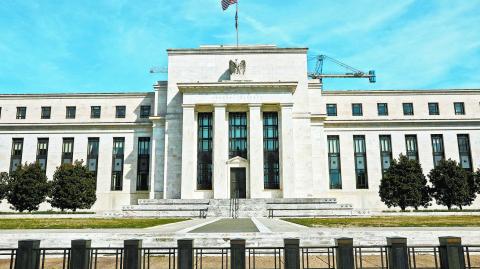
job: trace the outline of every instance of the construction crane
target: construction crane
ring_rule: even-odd
[[[152,67],[151,69],[150,67],[149,73],[168,73],[168,68],[164,67]]]
[[[373,70],[368,71],[368,73],[362,71],[348,65],[340,61],[326,55],[319,55],[308,58],[312,60],[316,60],[316,64],[315,69],[313,73],[308,73],[309,78],[318,79],[322,80],[322,78],[368,78],[370,83],[376,83],[376,78],[375,71]],[[331,61],[341,67],[350,71],[346,73],[340,74],[323,74],[323,65],[325,60]]]

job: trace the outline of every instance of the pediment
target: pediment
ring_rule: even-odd
[[[232,158],[227,161],[227,164],[248,164],[248,160],[239,156],[237,156]]]

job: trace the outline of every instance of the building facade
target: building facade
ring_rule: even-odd
[[[234,197],[247,198],[285,198],[332,197],[343,203],[351,203],[355,208],[380,209],[385,207],[378,197],[378,188],[383,172],[400,153],[419,160],[426,175],[442,157],[459,160],[464,169],[480,169],[480,90],[435,90],[323,91],[321,81],[307,79],[307,48],[282,48],[267,45],[238,47],[220,46],[205,46],[195,49],[168,49],[168,80],[154,84],[154,91],[145,93],[0,95],[0,171],[12,171],[19,163],[39,161],[50,180],[59,164],[82,159],[97,176],[97,201],[94,207],[97,211],[121,209],[124,205],[136,204],[140,198],[222,199]],[[0,207],[8,208],[5,201]],[[474,206],[480,205],[478,198]]]

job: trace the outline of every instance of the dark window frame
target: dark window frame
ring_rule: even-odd
[[[454,111],[455,115],[465,115],[465,106],[464,102],[454,102]]]
[[[414,160],[419,161],[418,142],[417,135],[413,134],[409,134],[405,135],[405,141],[406,155],[410,160]]]
[[[363,104],[361,103],[352,103],[352,116],[363,116]]]
[[[73,164],[74,144],[74,138],[72,137],[64,137],[62,141],[62,157],[61,164]],[[71,148],[70,146],[68,152],[67,150],[68,144],[71,144]]]
[[[12,138],[12,145],[11,152],[10,165],[9,172],[10,174],[16,170],[18,166],[22,164],[23,151],[24,143],[24,138]],[[17,148],[16,145],[20,145]]]
[[[88,138],[87,147],[87,166],[90,172],[94,172],[95,178],[97,178],[98,170],[98,163],[100,147],[100,139],[97,137],[90,137]],[[95,165],[94,163],[95,168],[94,170],[90,169],[91,167],[89,162],[94,161]]]
[[[403,115],[407,116],[411,116],[414,115],[414,110],[413,103],[409,102],[411,103],[402,103],[403,113]]]
[[[149,191],[150,182],[149,181],[150,163],[151,137],[138,137],[137,156],[137,172],[136,191]]]
[[[123,137],[114,137],[113,139],[112,156],[112,162],[111,185],[111,191],[122,191],[123,189],[123,184],[124,160],[125,142],[125,138]],[[115,170],[116,165],[116,161],[120,161],[120,170]]]
[[[23,106],[19,107],[17,107],[16,115],[16,119],[26,119],[26,117],[27,107]]]
[[[198,112],[197,115],[197,190],[212,190],[213,168],[213,113],[209,112]]]
[[[330,104],[326,104],[326,108],[327,116],[337,116],[337,104],[329,103]]]
[[[101,117],[101,106],[91,106],[91,111],[90,118],[93,119],[100,119]]]
[[[65,115],[66,119],[75,119],[76,117],[76,106],[66,106],[66,113]]]
[[[388,103],[377,103],[377,110],[378,116],[387,116],[389,115],[388,108]]]
[[[368,178],[368,171],[366,151],[366,140],[365,135],[354,135],[353,137],[355,166],[356,184],[356,189],[369,189]],[[358,166],[359,159],[363,161],[363,169]]]
[[[429,101],[428,106],[429,115],[440,115],[439,104],[438,102],[430,102]]]
[[[49,138],[38,138],[37,141],[37,148],[36,159],[37,163],[41,166],[43,171],[46,172],[47,167],[48,155],[49,142]],[[43,167],[42,165],[42,161],[44,165]],[[45,147],[42,146],[45,145]]]
[[[115,109],[116,109],[115,112],[115,117],[118,118],[125,118],[126,116],[126,106],[124,105],[119,105],[121,106],[116,106]]]
[[[436,167],[441,159],[445,159],[445,152],[443,136],[442,134],[432,134],[431,137],[432,150],[433,160],[434,167]],[[440,157],[440,159],[436,159],[439,157]]]
[[[42,106],[41,109],[41,119],[50,119],[51,117],[51,106]]]
[[[143,105],[141,106],[140,107],[140,118],[149,118],[151,115],[151,106],[149,105]]]
[[[329,173],[329,183],[330,189],[342,189],[341,163],[340,139],[338,135],[328,135],[327,138],[328,157]],[[337,169],[333,168],[332,161],[335,161]]]
[[[392,148],[392,144],[391,135],[379,135],[380,153],[380,158],[381,164],[382,174],[383,176],[390,166],[393,159]],[[388,158],[388,168],[385,162],[386,158]]]
[[[464,168],[467,171],[472,172],[473,170],[473,165],[471,152],[471,148],[469,134],[457,134],[457,141],[459,152],[459,163],[463,169]],[[467,167],[465,167],[464,162],[465,158],[467,161]]]
[[[263,163],[264,175],[264,189],[280,189],[280,171],[279,148],[279,117],[278,112],[263,112],[263,153],[264,159]]]
[[[248,157],[248,121],[246,112],[229,112],[229,159],[234,157],[239,156],[245,159],[249,158]]]

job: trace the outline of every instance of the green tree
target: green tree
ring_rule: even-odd
[[[4,172],[1,172],[0,175],[0,203],[5,198],[7,190],[7,181],[9,177],[8,173]]]
[[[413,207],[417,210],[419,206],[427,207],[432,198],[429,195],[429,188],[427,185],[427,180],[418,161],[410,159],[404,155],[401,154],[397,160],[393,159],[390,166],[384,174],[379,189],[379,194],[382,202],[383,202],[389,207],[400,207],[402,211],[405,211],[406,207]]]
[[[432,185],[431,192],[432,197],[435,198],[437,204],[446,206],[450,210],[452,206],[458,206],[461,210],[463,206],[467,206],[472,204],[476,197],[475,189],[473,181],[473,177],[469,172],[465,170],[454,160],[449,159],[447,160],[441,160],[435,168],[431,170],[428,176]]]
[[[12,208],[21,212],[26,211],[33,211],[38,210],[40,204],[45,201],[50,189],[50,185],[45,174],[42,170],[38,163],[33,163],[29,164],[25,163],[25,165],[21,165],[17,167],[16,171],[12,172],[7,180],[7,190],[6,197]]]
[[[50,202],[51,206],[63,210],[68,209],[75,211],[78,209],[89,209],[96,202],[96,182],[95,175],[88,170],[87,166],[84,166],[82,161],[75,161],[75,164],[63,164],[57,168],[54,174],[52,184],[52,192]]]
[[[471,186],[473,186],[473,191],[480,194],[480,168],[476,170],[478,171],[472,173],[471,181],[470,182]]]

